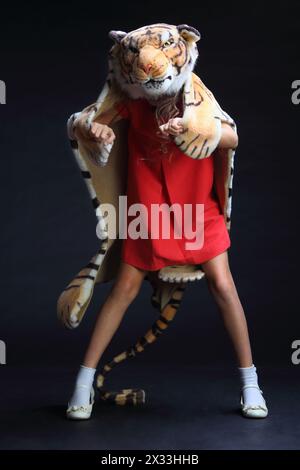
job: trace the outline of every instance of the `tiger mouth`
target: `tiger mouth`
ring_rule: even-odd
[[[148,80],[143,84],[147,87],[156,88],[160,88],[165,81],[167,80],[171,80],[173,78],[170,75],[162,79],[150,79]]]

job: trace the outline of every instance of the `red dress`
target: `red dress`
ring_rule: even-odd
[[[138,268],[153,271],[169,265],[200,264],[227,250],[231,244],[228,231],[226,227],[224,217],[220,210],[218,201],[213,190],[213,156],[196,161],[183,153],[170,138],[169,142],[157,135],[158,127],[155,116],[155,108],[145,99],[136,99],[119,104],[115,107],[123,117],[130,120],[128,135],[128,146],[129,150],[127,188],[127,210],[131,204],[142,203],[147,209],[147,214],[143,212],[144,219],[151,227],[151,204],[180,204],[183,219],[185,204],[189,204],[192,208],[193,220],[191,229],[196,230],[196,203],[204,205],[204,228],[201,248],[187,250],[186,243],[195,242],[196,238],[186,238],[185,230],[181,224],[181,238],[174,236],[174,220],[172,216],[170,225],[171,229],[169,238],[162,238],[162,222],[159,223],[159,238],[153,238],[149,228],[147,237],[143,238],[139,237],[134,239],[127,234],[127,238],[123,238],[121,256],[123,261]],[[126,230],[131,222],[139,216],[140,211],[131,216],[127,214],[127,221]]]

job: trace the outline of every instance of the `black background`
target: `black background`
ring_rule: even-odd
[[[187,23],[200,31],[203,37],[198,43],[200,54],[195,71],[213,92],[223,108],[234,118],[238,126],[239,144],[236,154],[233,193],[230,263],[236,285],[248,319],[255,363],[258,367],[281,366],[293,377],[299,376],[300,367],[291,364],[291,342],[300,337],[299,286],[299,172],[299,107],[291,103],[291,82],[299,78],[299,2],[288,1],[270,4],[263,2],[221,2],[142,3],[136,1],[119,3],[113,2],[73,2],[7,3],[1,6],[0,78],[7,85],[7,105],[0,106],[1,202],[1,303],[0,338],[7,344],[7,365],[2,368],[63,365],[76,369],[82,357],[95,317],[110,285],[98,286],[88,313],[79,328],[73,331],[65,330],[56,318],[56,301],[63,288],[96,251],[99,244],[95,231],[96,221],[89,197],[69,147],[66,134],[66,121],[70,114],[93,102],[102,88],[107,70],[108,32],[112,29],[129,31],[143,25],[159,22],[175,24]],[[212,367],[235,367],[235,359],[216,307],[203,280],[188,286],[181,308],[167,334],[139,358],[141,368],[149,361],[176,365],[197,363]],[[158,314],[150,304],[151,287],[145,282],[139,296],[129,308],[121,326],[104,355],[106,360],[131,345],[152,323]]]

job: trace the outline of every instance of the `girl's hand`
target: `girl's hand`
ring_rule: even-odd
[[[89,132],[89,135],[97,142],[107,144],[112,144],[114,141],[116,136],[115,136],[114,132],[109,126],[95,122],[93,122],[91,128]]]
[[[171,134],[175,136],[181,134],[184,130],[182,118],[174,118],[170,120],[167,123],[160,126],[159,127],[163,135],[167,136]]]

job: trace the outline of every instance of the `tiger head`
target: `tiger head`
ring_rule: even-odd
[[[174,95],[180,90],[188,76],[194,68],[198,57],[198,49],[196,43],[200,38],[200,33],[194,28],[185,24],[177,26],[162,23],[158,23],[139,28],[128,33],[121,31],[110,31],[109,36],[115,43],[110,52],[115,79],[123,91],[133,99],[141,98],[158,99],[163,95]]]

